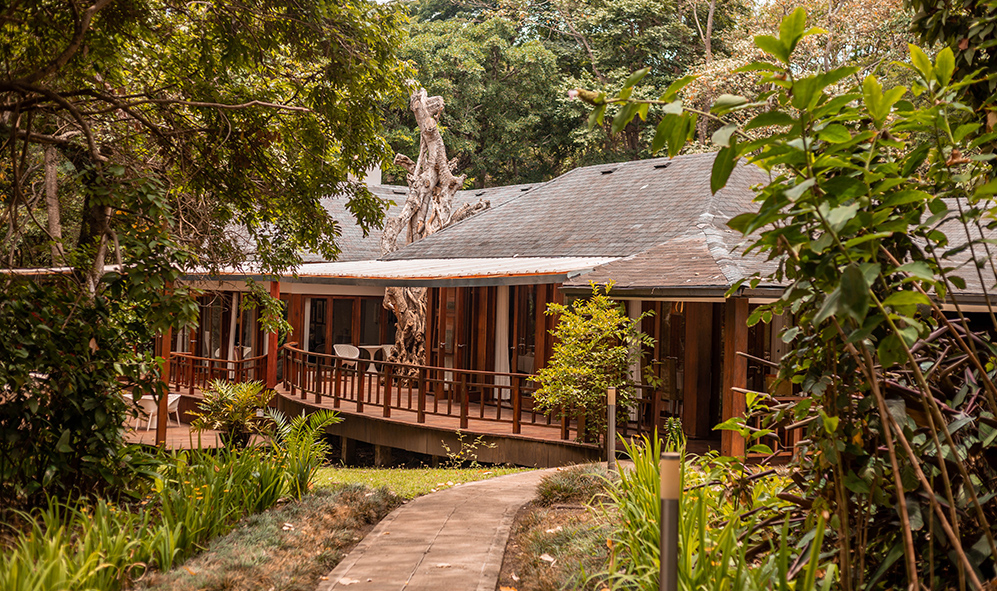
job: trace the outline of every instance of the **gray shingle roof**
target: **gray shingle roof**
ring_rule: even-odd
[[[667,158],[600,165],[576,169],[479,214],[393,253],[389,258],[398,259],[530,256],[631,256],[661,244],[664,237],[694,232],[704,236],[699,224],[722,225],[723,221],[752,208],[752,185],[765,181],[766,174],[754,166],[740,166],[733,173],[727,187],[715,195],[711,195],[709,182],[714,154],[698,154]]]
[[[321,202],[332,218],[339,222],[341,234],[337,239],[337,245],[342,249],[338,261],[351,261],[372,260],[380,257],[380,230],[375,230],[365,237],[346,206],[346,197],[325,197]],[[493,208],[535,187],[535,183],[492,188],[458,191],[455,197],[455,209],[464,203],[475,202],[481,199],[488,200]],[[377,196],[386,201],[393,201],[386,214],[386,218],[398,215],[407,193],[407,187],[390,185],[375,185],[367,187]],[[303,258],[305,263],[330,262],[323,257],[311,252],[304,254]]]

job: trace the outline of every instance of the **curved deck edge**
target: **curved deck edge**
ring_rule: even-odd
[[[455,430],[447,428],[352,412],[346,409],[336,409],[345,420],[326,429],[331,434],[375,445],[382,446],[435,456],[446,456],[443,442],[453,450],[460,450],[460,444]],[[478,461],[487,463],[506,464],[528,467],[548,468],[604,460],[602,447],[572,441],[548,440],[533,437],[483,432],[469,428],[462,431],[466,443],[469,435],[472,441],[480,435],[483,442],[494,446],[480,445],[476,451]],[[311,403],[279,393],[275,399],[278,410],[290,416],[294,416],[328,407]]]

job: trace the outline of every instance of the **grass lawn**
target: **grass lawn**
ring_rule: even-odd
[[[408,499],[455,486],[461,484],[524,471],[524,468],[494,467],[464,468],[406,468],[402,469],[329,467],[320,469],[315,481],[316,487],[320,487],[346,483],[362,484],[374,489],[384,486],[397,496]]]

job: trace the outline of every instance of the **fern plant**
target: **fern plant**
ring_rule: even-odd
[[[283,461],[289,477],[290,496],[299,499],[306,494],[313,479],[329,450],[329,445],[322,437],[326,427],[341,422],[342,418],[336,412],[322,409],[309,415],[298,416],[290,420],[281,412],[273,409],[268,409],[266,415],[273,422],[268,432],[276,452]]]

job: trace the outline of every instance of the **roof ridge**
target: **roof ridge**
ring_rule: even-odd
[[[744,270],[737,264],[739,260],[727,246],[721,233],[724,231],[713,222],[716,216],[710,213],[705,213],[699,218],[704,221],[697,224],[697,229],[704,234],[706,249],[714,263],[730,284],[732,284],[746,276]],[[704,220],[707,215],[710,219]]]

